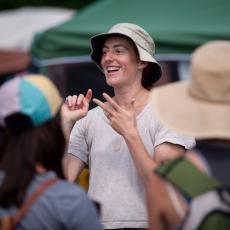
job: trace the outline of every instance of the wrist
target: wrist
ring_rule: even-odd
[[[123,136],[126,140],[134,139],[139,136],[139,134],[137,128],[132,128],[134,129],[130,129],[125,132]]]

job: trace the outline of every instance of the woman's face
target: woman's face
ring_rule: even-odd
[[[141,80],[142,72],[143,68],[136,50],[133,43],[127,39],[120,36],[115,36],[107,39],[104,44],[102,51],[101,65],[103,69],[106,79],[107,84],[115,88],[118,87],[122,87],[132,85],[133,83],[137,84],[141,84]]]

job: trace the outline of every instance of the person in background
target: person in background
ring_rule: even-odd
[[[206,230],[221,230],[230,229],[230,181],[228,176],[230,172],[230,70],[230,41],[212,41],[198,47],[192,54],[191,63],[191,80],[176,83],[161,87],[152,92],[151,99],[154,113],[161,121],[165,125],[175,131],[188,136],[194,136],[196,140],[196,147],[185,154],[185,156],[169,162],[158,168],[146,184],[147,192],[147,201],[150,224],[150,229],[158,230],[175,229],[194,230],[199,229]]]
[[[114,88],[114,98],[103,92],[105,103],[97,99],[92,99],[98,106],[88,112],[88,104],[92,97],[92,91],[88,90],[87,95],[76,95],[67,97],[66,103],[69,108],[70,123],[66,117],[66,124],[72,125],[75,113],[83,112],[83,118],[75,123],[70,136],[68,152],[64,160],[65,170],[68,180],[74,181],[84,167],[88,165],[90,173],[88,194],[94,200],[98,201],[101,205],[102,224],[105,229],[147,229],[148,225],[147,212],[145,202],[145,192],[143,183],[147,182],[152,173],[151,169],[164,161],[184,154],[186,148],[190,148],[194,144],[194,140],[180,136],[166,128],[153,116],[148,102],[150,93],[154,83],[161,77],[161,67],[154,57],[155,49],[154,41],[144,29],[137,25],[130,23],[120,23],[113,26],[108,33],[99,34],[91,38],[92,59],[104,73],[108,85]]]
[[[0,88],[0,119],[1,135],[2,139],[0,145],[0,229],[4,230],[9,229],[31,229],[56,230],[61,229],[98,230],[102,229],[98,214],[94,205],[88,198],[86,193],[79,187],[65,180],[62,167],[62,160],[65,149],[66,143],[62,128],[62,118],[60,114],[60,109],[62,104],[62,100],[56,88],[48,78],[38,75],[27,75],[22,77],[16,77],[4,83]],[[64,104],[61,111],[64,117],[65,108]]]

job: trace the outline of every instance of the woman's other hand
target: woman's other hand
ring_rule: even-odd
[[[130,132],[136,132],[136,128],[137,126],[134,105],[135,100],[134,99],[130,101],[130,103],[125,106],[119,106],[114,99],[109,96],[108,94],[104,93],[103,92],[103,96],[106,100],[105,104],[101,101],[97,99],[93,99],[94,104],[95,103],[103,109],[113,129],[118,133],[123,136],[124,136]]]

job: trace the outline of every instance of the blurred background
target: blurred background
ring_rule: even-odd
[[[62,94],[63,98],[70,94],[85,93],[88,88],[93,88],[94,96],[102,99],[101,93],[105,91],[112,95],[112,90],[105,83],[103,75],[90,58],[90,36],[107,31],[113,24],[121,22],[129,22],[138,24],[148,31],[156,43],[156,57],[163,66],[163,76],[156,84],[156,86],[170,82],[189,78],[189,63],[191,52],[198,46],[207,41],[220,39],[229,40],[230,36],[229,24],[230,20],[230,0],[207,0],[203,1],[197,0],[141,0],[68,0],[64,1],[50,0],[1,0],[0,5],[0,83],[6,79],[25,72],[38,72],[46,75],[53,80]],[[89,106],[93,108],[93,104]]]

